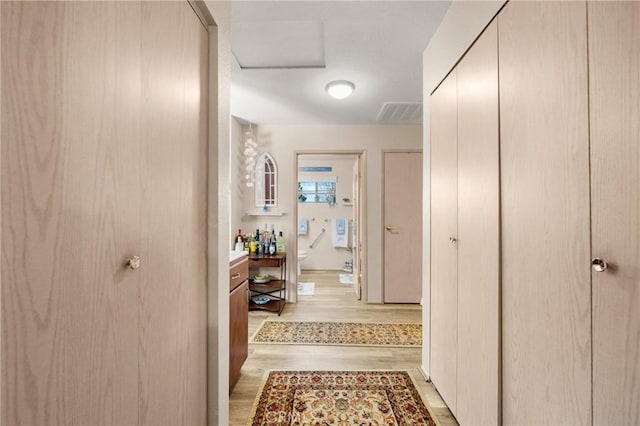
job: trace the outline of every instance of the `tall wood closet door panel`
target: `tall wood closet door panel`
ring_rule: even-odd
[[[452,239],[457,237],[457,84],[455,68],[430,98],[431,142],[431,297],[430,305],[431,311],[430,372],[432,381],[452,412],[456,413],[457,328],[457,251]]]
[[[461,424],[488,425],[498,425],[499,335],[499,163],[497,21],[493,21],[457,66],[458,94],[458,360],[457,365],[457,419]]]
[[[205,303],[206,265],[207,87],[207,33],[187,2],[142,2],[142,94],[143,99],[142,132],[143,149],[141,156],[148,171],[142,196],[145,208],[140,224],[143,234],[140,303],[140,425],[203,425],[206,420],[206,318]]]
[[[591,147],[592,235],[592,255],[609,262],[609,268],[602,272],[592,271],[593,289],[593,424],[640,425],[640,268],[640,103],[640,2],[589,2],[589,56]]]
[[[502,262],[502,342],[503,424],[572,425],[591,424],[591,320],[589,189],[589,161],[586,6],[585,2],[510,2],[499,15],[499,30]]]
[[[123,2],[2,2],[1,38],[2,224],[2,360],[0,422],[4,425],[135,425],[138,420],[138,308],[139,272],[124,267],[126,258],[139,251],[140,183],[139,153],[140,35],[140,4]]]

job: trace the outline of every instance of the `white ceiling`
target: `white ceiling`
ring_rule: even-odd
[[[232,49],[237,59],[232,66],[231,111],[234,116],[257,124],[374,124],[385,102],[422,103],[422,53],[449,6],[451,1],[423,1],[234,1],[232,5]],[[329,81],[346,79],[353,82],[356,88],[352,96],[344,100],[335,100],[326,95],[325,86]]]

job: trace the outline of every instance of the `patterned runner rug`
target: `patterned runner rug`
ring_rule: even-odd
[[[416,426],[423,425],[434,426],[439,424],[424,401],[407,371],[267,371],[262,385],[255,400],[247,425],[257,426],[270,425],[355,425]]]
[[[334,345],[374,346],[413,347],[420,347],[422,343],[422,325],[414,323],[373,323],[339,322],[284,321],[277,321],[265,320],[250,340],[251,343],[279,344]]]

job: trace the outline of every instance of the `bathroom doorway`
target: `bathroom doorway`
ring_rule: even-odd
[[[353,299],[366,300],[366,235],[363,231],[366,227],[365,207],[366,203],[365,155],[364,150],[352,151],[299,151],[294,153],[295,197],[293,223],[297,236],[294,240],[295,268],[299,276],[302,269],[322,271],[334,271],[342,284],[353,289]],[[297,292],[292,292],[290,299],[297,302]]]

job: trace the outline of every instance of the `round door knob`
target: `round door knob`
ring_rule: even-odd
[[[386,225],[385,228],[388,231],[392,231],[394,228],[390,225]]]
[[[450,243],[455,245],[457,241],[458,240],[454,237],[450,237],[449,239]]]
[[[140,257],[136,256],[134,256],[127,260],[127,266],[134,270],[139,268],[141,264],[141,260]]]
[[[602,272],[609,268],[607,267],[609,266],[607,262],[600,258],[597,257],[592,259],[592,266],[593,270],[597,272]]]

